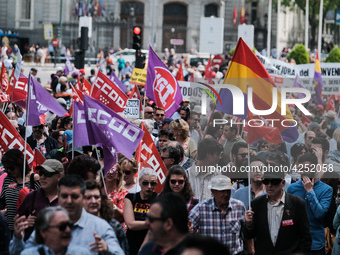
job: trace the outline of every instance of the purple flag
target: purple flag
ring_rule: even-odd
[[[67,76],[70,72],[74,71],[74,68],[70,60],[69,56],[66,56],[65,68],[64,69],[64,74]]]
[[[293,87],[296,88],[304,88],[303,84],[302,86],[302,81],[300,79],[299,75],[297,74],[295,79],[294,82]],[[305,98],[305,97],[304,93],[298,93],[298,97],[299,99],[304,98]],[[309,100],[312,101],[312,98]]]
[[[27,125],[36,126],[41,124],[39,116],[45,113],[49,110],[59,116],[64,116],[67,112],[40,84],[29,74],[28,83],[28,87],[29,91],[28,98],[28,106],[29,104],[28,111],[28,118]]]
[[[234,110],[233,109],[234,102],[233,104],[233,96],[230,90],[225,88],[221,88],[219,94],[220,97],[222,102],[222,106],[219,100],[217,100],[216,106],[216,110],[228,114],[238,117],[242,119],[246,119],[247,117],[247,111],[245,110],[244,114],[242,115],[233,114]],[[244,98],[243,103],[244,101],[244,109],[249,109],[248,108],[247,99],[247,96],[244,92],[243,94]]]
[[[86,125],[85,114],[84,106],[79,102],[74,102],[74,126],[73,143],[74,147],[84,146],[91,145],[95,145],[103,147],[105,169],[104,174],[111,169],[113,165],[117,163],[116,151],[113,147],[109,147],[109,148],[102,145],[102,143],[96,143],[94,144],[90,143]]]
[[[83,97],[84,101],[85,117],[89,140],[90,144],[96,144],[100,143],[104,146],[109,148],[114,147],[116,151],[121,153],[130,159],[132,155],[135,151],[141,140],[143,138],[144,132],[126,120],[97,100],[85,95]]]
[[[154,52],[149,45],[149,58],[147,72],[147,76],[145,88],[146,92],[146,96],[154,101],[158,107],[165,109],[166,117],[169,118],[173,115],[180,106],[180,104],[183,100],[181,90],[179,85],[176,79],[163,63]]]
[[[127,89],[126,87],[119,79],[115,74],[115,73],[112,69],[111,74],[109,78],[114,84],[120,88],[122,92],[127,93]]]

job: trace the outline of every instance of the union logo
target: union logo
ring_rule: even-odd
[[[155,67],[155,75],[156,77],[153,86],[156,103],[159,106],[163,106],[161,107],[165,109],[166,112],[174,103],[174,98],[176,94],[177,90],[177,83],[175,79],[171,73],[166,69],[162,67]]]

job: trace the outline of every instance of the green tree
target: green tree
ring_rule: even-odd
[[[309,63],[309,54],[305,48],[306,47],[302,44],[299,44],[294,46],[290,53],[287,54],[287,58],[288,60],[293,59],[295,60],[296,64],[305,64]]]
[[[326,58],[324,62],[337,63],[339,63],[340,61],[340,50],[337,45],[336,47],[335,45]]]
[[[309,24],[311,27],[311,33],[309,36],[310,40],[309,44],[311,49],[312,49],[316,48],[317,36],[316,32],[318,27],[319,21],[318,15],[319,17],[320,0],[309,0],[309,15],[308,13]],[[303,10],[304,14],[306,14],[306,0],[294,0],[296,1],[288,0],[282,0],[281,4],[284,6],[290,7],[297,6],[301,9]],[[335,10],[339,4],[339,0],[324,0],[323,9],[323,24],[327,11],[331,10]]]

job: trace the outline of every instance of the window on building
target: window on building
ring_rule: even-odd
[[[21,9],[21,18],[24,19],[31,19],[31,0],[22,0]]]
[[[209,5],[205,5],[204,14],[205,17],[212,17],[210,16],[218,17],[218,6],[215,4],[207,4]]]

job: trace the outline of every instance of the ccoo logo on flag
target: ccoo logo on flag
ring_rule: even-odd
[[[155,67],[155,73],[156,75],[153,86],[156,103],[158,105],[165,109],[166,112],[174,103],[173,97],[174,98],[175,97],[177,90],[177,83],[173,75],[166,69],[162,67]]]

